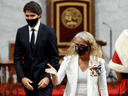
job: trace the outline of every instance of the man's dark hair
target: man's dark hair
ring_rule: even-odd
[[[42,10],[39,4],[33,1],[31,1],[25,5],[23,9],[23,10],[25,14],[26,10],[28,10],[39,15],[43,14],[42,13]]]

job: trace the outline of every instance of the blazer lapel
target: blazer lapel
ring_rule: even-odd
[[[95,96],[91,94],[93,94],[93,89],[92,91],[93,86],[93,84],[94,86],[96,82],[97,84],[98,76],[93,76],[95,77],[91,76],[91,72],[90,67],[88,71],[87,85],[88,90],[87,91],[87,96]],[[93,66],[94,65],[92,61],[89,61],[89,66]]]
[[[70,81],[72,84],[71,83],[72,87],[71,85],[72,89],[71,87],[72,92],[71,90],[72,94],[71,92],[70,96],[75,96],[76,88],[77,88],[78,76],[78,54],[72,61],[72,63],[70,67],[73,74],[73,76],[72,81]]]
[[[73,62],[71,65],[71,69],[72,71],[75,75],[76,77],[78,74],[78,55],[72,60]]]
[[[90,92],[94,92],[91,90],[93,89],[89,87],[92,87],[92,85],[90,81],[91,77],[90,76],[90,69],[88,70],[87,83],[87,96],[91,95],[90,94]],[[89,66],[90,66],[92,62],[90,60],[89,62]]]

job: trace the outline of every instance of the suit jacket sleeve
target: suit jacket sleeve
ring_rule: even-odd
[[[104,64],[105,61],[102,59],[103,63],[101,64],[102,66],[101,72],[102,70],[102,72],[99,78],[99,88],[101,95],[102,96],[108,96],[107,83],[106,76],[106,72]]]
[[[22,52],[20,38],[20,33],[18,29],[15,42],[14,56],[14,66],[17,74],[17,78],[19,82],[21,82],[21,78],[25,77],[24,76],[24,74],[22,68]]]
[[[57,70],[58,70],[59,60],[58,50],[57,39],[54,31],[50,26],[50,32],[48,37],[49,49],[48,47],[49,51],[49,63]],[[50,74],[46,73],[46,76],[50,78]]]

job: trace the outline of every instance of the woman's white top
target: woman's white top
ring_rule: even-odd
[[[78,79],[76,91],[76,96],[87,96],[87,80],[88,68],[87,70],[83,72],[80,68],[80,65],[78,68]]]

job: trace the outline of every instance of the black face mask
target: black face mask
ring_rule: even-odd
[[[80,46],[76,45],[75,48],[75,49],[79,56],[80,55],[81,56],[82,54],[83,56],[85,52],[88,51],[88,46]]]
[[[37,21],[38,23],[38,18],[34,19],[26,19],[26,20],[29,26],[30,25],[32,28],[35,24],[36,26]]]

